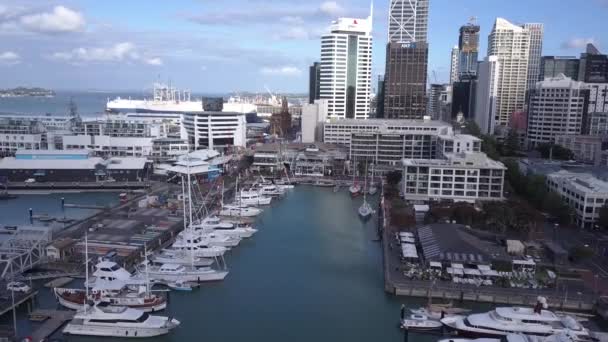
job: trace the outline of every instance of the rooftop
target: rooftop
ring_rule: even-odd
[[[352,125],[361,126],[385,126],[398,127],[403,126],[426,127],[430,127],[447,128],[451,127],[449,124],[442,121],[436,120],[418,120],[396,119],[392,120],[386,119],[369,119],[365,120],[349,119],[330,119],[325,123],[330,124]]]
[[[479,168],[506,169],[503,163],[490,159],[484,152],[462,152],[458,153],[445,153],[446,159],[402,159],[403,166],[447,167],[468,168]]]
[[[578,190],[587,193],[591,192],[591,193],[607,195],[608,197],[608,182],[601,180],[597,178],[593,175],[588,173],[577,173],[571,172],[564,170],[563,170],[549,174],[549,178],[555,180],[555,181],[560,180],[558,181],[566,182]]]

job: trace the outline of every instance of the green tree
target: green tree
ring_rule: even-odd
[[[481,139],[483,135],[479,126],[478,126],[476,122],[471,120],[472,121],[468,121],[463,125],[464,127],[463,131],[465,134],[469,134],[475,136]]]
[[[402,178],[402,173],[399,171],[395,170],[388,173],[387,172],[386,179],[387,183],[392,186],[397,186],[401,180]]]
[[[559,145],[551,143],[543,143],[538,145],[536,149],[540,152],[543,158],[550,158],[557,160],[570,160],[574,159],[574,153],[570,150]]]
[[[515,129],[511,129],[508,134],[503,145],[502,144],[502,149],[503,155],[510,156],[516,155],[520,148],[519,140],[519,136],[516,130]]]
[[[500,155],[498,147],[498,144],[494,137],[487,135],[482,137],[482,152],[486,153],[489,158],[497,160],[500,159]]]

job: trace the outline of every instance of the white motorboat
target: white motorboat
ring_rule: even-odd
[[[236,225],[232,223],[226,222],[215,224],[194,224],[192,228],[196,234],[201,235],[209,234],[211,233],[236,239],[248,238],[252,236],[258,231],[247,224],[243,224],[237,223]]]
[[[509,334],[505,337],[500,339],[498,338],[478,338],[474,339],[460,338],[451,338],[439,340],[438,342],[592,342],[597,340],[588,337],[584,338],[581,338],[567,332],[560,333],[544,337],[538,336],[529,335],[521,334]]]
[[[183,265],[169,264],[165,264],[161,266],[148,266],[148,271],[149,276],[152,281],[175,282],[181,281],[184,282],[194,282],[215,281],[219,281],[224,279],[229,272],[225,270],[216,270],[209,267],[200,267],[200,268]]]
[[[101,259],[94,267],[95,269],[90,278],[85,283],[86,286],[90,288],[97,287],[101,288],[104,287],[109,287],[113,286],[112,283],[116,282],[120,285],[133,286],[145,286],[146,282],[144,279],[134,276],[115,262]]]
[[[431,307],[431,310],[427,307],[423,307],[416,309],[410,309],[411,314],[424,315],[432,319],[436,319],[438,320],[443,318],[449,315],[460,315],[466,313],[470,311],[469,309],[446,307],[441,308],[437,307]]]
[[[110,285],[102,288],[93,288],[88,297],[96,302],[106,302],[111,306],[124,306],[141,310],[145,312],[153,312],[165,309],[167,304],[166,298],[149,292],[144,289],[137,291],[131,291],[125,286],[114,286]],[[54,293],[59,303],[65,307],[74,310],[78,310],[82,309],[85,302],[86,294],[86,290],[82,289],[58,288],[54,288]],[[117,284],[117,281],[112,284]]]
[[[219,215],[223,216],[240,218],[247,217],[253,217],[257,216],[262,213],[262,209],[258,208],[251,207],[244,205],[225,205],[220,209]]]
[[[179,233],[176,239],[176,242],[192,244],[198,246],[202,245],[206,246],[215,247],[224,247],[228,248],[235,247],[240,243],[240,238],[236,237],[232,237],[211,232],[196,232],[192,233],[190,230],[186,230]]]
[[[218,228],[230,229],[234,227],[233,223],[223,221],[218,217],[214,215],[211,215],[202,220],[200,223],[196,223],[192,226],[198,229],[200,228],[212,230]]]
[[[528,335],[547,336],[564,332],[568,332],[578,337],[589,337],[589,331],[583,327],[573,318],[569,316],[558,316],[548,310],[543,309],[538,304],[535,308],[517,307],[499,307],[489,312],[464,316],[452,316],[441,319],[441,322],[448,327],[456,331],[460,336],[477,337],[488,337],[505,336],[511,333],[520,333]]]
[[[163,316],[154,316],[140,310],[124,307],[109,306],[107,303],[100,303],[77,312],[75,316],[66,326],[62,333],[66,335],[76,335],[97,336],[112,337],[133,338],[152,337],[166,334],[180,324],[179,320]]]
[[[220,246],[211,246],[203,241],[200,237],[188,231],[189,232],[184,231],[189,235],[187,238],[182,237],[177,239],[169,248],[165,249],[166,252],[173,254],[176,252],[184,252],[191,253],[194,257],[211,258],[222,256],[226,252],[227,248]]]
[[[401,328],[404,329],[422,331],[428,331],[442,329],[443,324],[438,320],[431,319],[425,315],[413,314],[401,320]]]
[[[258,191],[261,196],[277,197],[281,196],[285,194],[285,190],[281,187],[277,186],[273,184],[258,184]]]
[[[213,264],[214,260],[210,258],[203,258],[194,256],[190,253],[182,252],[177,253],[162,253],[155,255],[151,257],[151,263],[162,264],[168,263],[175,264],[188,265],[198,267],[209,266]]]
[[[268,205],[272,202],[272,197],[265,196],[261,195],[258,191],[252,190],[242,190],[239,194],[238,200],[242,205],[259,206]]]

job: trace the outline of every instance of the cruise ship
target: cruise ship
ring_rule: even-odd
[[[191,99],[191,92],[188,90],[181,91],[176,88],[159,83],[155,83],[153,87],[153,98],[140,100],[117,98],[107,101],[106,107],[106,111],[112,113],[141,113],[152,114],[157,113],[162,115],[188,113],[204,113],[202,101],[195,101]]]

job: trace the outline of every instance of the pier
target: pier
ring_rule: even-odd
[[[46,338],[47,338],[64,325],[68,321],[74,317],[75,313],[74,311],[60,310],[36,310],[30,314],[30,317],[42,318],[46,317],[46,318],[41,326],[33,332],[31,336],[33,341],[41,341]]]
[[[142,189],[149,188],[152,184],[149,182],[37,182],[33,183],[17,182],[11,182],[6,185],[10,193],[19,193],[19,191],[28,191],[37,190],[41,191],[46,190],[52,191],[60,190],[64,192],[67,191],[92,191],[109,190],[116,191]]]
[[[0,317],[7,313],[11,311],[22,304],[27,302],[35,297],[38,293],[38,291],[31,291],[27,293],[18,292],[14,291],[14,305],[13,307],[10,291],[6,291],[6,286],[4,283],[0,283],[0,285],[4,286],[2,293],[2,297],[0,297]]]

